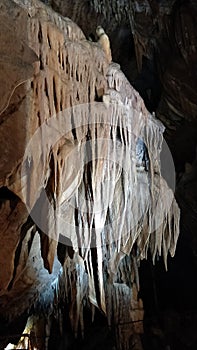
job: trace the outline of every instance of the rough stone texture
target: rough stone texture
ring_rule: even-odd
[[[1,120],[2,157],[0,179],[2,194],[0,239],[2,248],[5,243],[7,248],[0,256],[0,265],[5,267],[5,272],[0,274],[1,280],[1,315],[12,320],[24,313],[28,314],[41,312],[48,317],[57,311],[57,318],[61,320],[58,301],[66,295],[71,304],[69,312],[74,333],[78,335],[79,327],[84,333],[83,316],[83,304],[90,302],[106,314],[109,324],[117,326],[117,339],[120,349],[130,349],[133,335],[142,332],[143,306],[137,294],[139,288],[138,265],[139,260],[146,257],[149,247],[153,257],[162,253],[166,264],[168,251],[174,255],[178,234],[179,210],[172,193],[160,175],[159,156],[162,140],[163,127],[146,109],[142,100],[126,79],[117,64],[108,65],[104,52],[97,43],[87,41],[81,29],[69,19],[60,16],[38,1],[4,0],[1,4],[1,24],[14,22],[19,38],[14,42],[13,35],[2,29],[3,41],[11,43],[2,50],[2,71],[9,72],[10,77],[2,74],[0,91],[3,103],[0,116]],[[142,149],[142,156],[136,157],[136,139],[144,136],[148,151],[150,165],[148,170],[144,163],[145,145]],[[61,268],[56,257],[59,237],[67,242]],[[95,142],[100,136],[102,143],[90,147],[92,166],[88,165],[84,148],[87,141]],[[116,225],[112,224],[121,209],[123,211]],[[129,151],[128,164],[123,153],[118,150]],[[29,215],[24,202],[29,210],[33,209],[32,220]],[[110,162],[107,156],[114,158],[118,163]],[[136,243],[137,249],[136,258],[133,250]],[[45,332],[50,335],[50,324]],[[109,139],[113,145],[112,150],[108,144]],[[56,142],[50,142],[55,134]],[[109,185],[109,173],[113,181]],[[47,193],[48,201],[42,196]],[[7,251],[10,258],[4,257]],[[78,106],[85,104],[84,109]],[[129,126],[133,133],[129,134]],[[10,62],[6,61],[9,54]],[[95,151],[98,157],[95,161]],[[137,187],[130,185],[136,183]]]
[[[94,0],[90,1],[91,11],[87,12],[91,14],[91,20],[85,21],[83,15],[89,4],[85,1],[75,1],[74,6],[69,6],[70,1],[51,0],[51,5],[58,11],[73,18],[78,25],[82,27],[87,36],[94,30],[97,24],[103,25],[111,40],[112,52],[117,50],[117,41],[125,44],[117,51],[121,52],[118,58],[122,65],[121,58],[129,48],[124,41],[126,37],[132,48],[132,35],[135,46],[135,53],[139,72],[137,75],[135,66],[126,66],[126,72],[131,81],[143,97],[147,107],[152,111],[156,111],[156,116],[162,120],[166,127],[166,136],[172,152],[177,172],[177,180],[181,182],[177,189],[177,195],[182,213],[182,231],[179,254],[177,265],[172,279],[176,281],[180,270],[191,268],[194,272],[190,280],[195,280],[196,270],[196,211],[197,205],[195,191],[196,174],[192,172],[192,182],[188,172],[188,161],[190,169],[196,157],[195,152],[197,142],[196,133],[196,61],[196,1],[153,0],[119,1],[106,0],[101,2]],[[179,290],[184,290],[185,282],[187,274],[182,273],[182,283],[174,298],[178,300]],[[126,25],[127,30],[131,29],[132,33],[128,38],[121,23]],[[157,349],[161,347],[152,343],[149,348]],[[188,291],[187,298],[189,304],[190,296],[189,287],[185,287]],[[143,56],[148,58],[143,65]],[[180,350],[181,341],[176,346]],[[188,344],[192,337],[188,336]],[[172,347],[176,348],[172,340]],[[172,286],[172,294],[175,293]]]
[[[139,76],[136,81],[136,74],[130,71],[136,68],[131,64],[132,58],[130,54],[130,65],[123,61],[123,70],[126,69],[126,73],[135,84],[135,86],[142,96],[150,109],[156,112],[158,118],[163,122],[167,129],[167,134],[171,135],[170,144],[171,146],[171,139],[176,137],[176,131],[180,127],[184,125],[184,121],[191,122],[196,118],[196,72],[195,68],[196,56],[196,45],[195,24],[196,5],[195,1],[182,2],[173,0],[163,0],[159,1],[145,0],[116,1],[108,0],[101,2],[94,0],[89,3],[86,1],[77,1],[71,6],[69,1],[51,0],[50,4],[57,11],[72,18],[76,23],[82,27],[88,38],[89,33],[94,33],[97,25],[102,25],[112,40],[112,51],[115,55],[118,47],[126,52],[128,51],[128,47],[124,41],[127,35],[127,31],[130,25],[132,35],[126,39],[130,41],[130,47],[132,47],[132,36],[133,39]],[[83,14],[89,7],[88,15],[91,15],[91,20],[86,21]],[[149,59],[149,65],[143,67],[143,58]],[[124,47],[117,43],[118,40],[124,42]],[[148,95],[151,90],[151,94],[150,98],[154,100],[150,103]]]
[[[2,294],[8,287],[13,275],[14,267],[14,260],[17,247],[20,241],[20,235],[22,227],[27,217],[27,210],[24,204],[18,200],[14,207],[10,205],[10,200],[6,200],[2,203],[1,210],[1,218],[0,222],[1,226],[1,245],[0,249],[1,257],[1,266],[3,267],[0,271],[0,290]]]

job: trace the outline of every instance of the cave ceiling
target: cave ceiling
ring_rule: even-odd
[[[196,266],[197,186],[197,38],[196,30],[197,1],[155,0],[76,0],[72,1],[66,0],[1,0],[0,7],[1,70],[0,89],[1,102],[0,111],[1,162],[0,167],[0,341],[2,349],[12,340],[13,334],[22,334],[28,318],[31,329],[49,339],[52,316],[58,323],[61,334],[65,304],[73,333],[84,335],[84,323],[83,312],[86,307],[91,308],[94,319],[95,307],[105,314],[109,326],[115,324],[117,348],[128,350],[132,347],[131,340],[143,332],[144,307],[138,293],[140,288],[138,268],[140,260],[151,255],[154,262],[162,255],[166,269],[168,265],[168,252],[173,258],[180,230],[180,242],[188,240],[187,248]],[[159,160],[163,135],[171,152],[175,167],[175,177],[176,183],[171,190],[162,175]],[[102,26],[109,37],[113,62],[108,62],[104,52],[97,42],[95,31],[97,26]],[[86,152],[95,157],[94,147],[84,148],[84,143],[103,139],[96,150],[98,159],[109,156],[118,162],[96,160],[90,164],[84,157]],[[139,140],[130,135],[127,129],[137,125]],[[37,349],[47,349],[49,343],[41,341]],[[125,162],[126,147],[134,157]],[[79,115],[83,122],[81,127],[78,123]],[[106,139],[113,141],[110,149]],[[109,173],[114,181],[109,185]],[[180,208],[181,212],[181,225],[179,230]],[[101,214],[93,215],[98,208]],[[125,166],[134,160],[131,167]],[[138,121],[140,115],[143,127]],[[132,328],[128,323],[128,318],[132,323]],[[15,343],[21,338],[16,336]]]

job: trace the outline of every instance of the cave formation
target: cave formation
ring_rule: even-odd
[[[34,350],[69,349],[154,350],[197,350],[196,258],[197,254],[196,226],[197,178],[196,65],[197,50],[196,23],[197,6],[195,0],[73,0],[0,0],[1,53],[0,66],[0,152],[1,156],[0,175],[0,349],[29,349]],[[104,51],[97,41],[96,28],[101,25],[111,40],[112,62],[108,61]]]

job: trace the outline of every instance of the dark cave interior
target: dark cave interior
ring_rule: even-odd
[[[194,235],[194,227],[196,227],[197,217],[194,218],[192,227],[188,227],[187,222],[189,216],[182,214],[181,229],[175,257],[168,259],[168,271],[166,271],[161,257],[153,266],[151,258],[140,263],[140,295],[143,299],[145,311],[143,345],[145,350],[156,350],[160,349],[181,350],[193,350],[197,348],[197,338],[196,334],[197,320],[197,287],[196,276],[197,266],[196,255],[194,249],[195,245],[188,236],[188,234]],[[113,60],[120,64],[122,70],[130,82],[140,94],[144,101],[147,108],[150,112],[156,112],[161,101],[161,97],[164,93],[163,85],[161,79],[161,75],[166,68],[162,67],[161,56],[159,49],[160,43],[158,39],[158,46],[149,58],[143,56],[142,61],[142,68],[138,71],[134,43],[130,25],[126,22],[124,25],[120,24],[112,32],[110,24],[103,22],[110,37]],[[176,171],[177,178],[176,186],[179,193],[179,180],[184,172],[185,163],[193,163],[196,159],[197,135],[197,123],[195,119],[189,120],[182,118],[181,122],[177,123],[176,131],[171,132],[167,127],[164,137],[171,151]],[[111,345],[107,342],[104,335],[101,346],[98,342],[98,347],[85,342],[85,349],[98,349],[102,346],[108,349],[112,349]],[[188,1],[175,1],[172,11],[172,16],[176,16],[178,9]],[[168,52],[165,56],[166,66],[171,64],[168,60],[169,43],[166,40],[167,46],[162,47],[163,52]],[[78,22],[88,36],[88,31],[83,19]],[[99,15],[91,21],[99,23]],[[76,349],[81,348],[82,344],[75,343]],[[91,335],[88,330],[88,338],[92,341]],[[180,206],[182,208],[178,194],[177,199]],[[95,324],[99,326],[100,320],[96,320]],[[99,327],[99,335],[102,331]],[[142,22],[141,26],[147,25]],[[156,23],[156,27],[161,25]],[[176,55],[174,59],[176,63]],[[95,332],[93,336],[97,336]],[[160,29],[156,28],[155,31]]]
[[[135,48],[134,39],[128,17],[124,18],[117,24],[111,17],[108,19],[100,13],[89,10],[91,18],[91,25],[81,9],[76,16],[77,0],[70,5],[70,1],[61,2],[51,0],[50,4],[53,9],[70,18],[80,26],[88,38],[94,32],[96,27],[99,23],[104,27],[110,38],[113,61],[118,63],[129,81],[139,93],[143,99],[148,110],[164,122],[166,129],[164,137],[171,152],[176,172],[176,184],[175,197],[181,209],[181,226],[175,257],[168,259],[168,271],[166,271],[162,258],[157,258],[154,266],[150,257],[140,262],[140,290],[139,295],[142,299],[144,304],[144,333],[141,337],[144,350],[197,350],[197,281],[196,277],[197,269],[197,238],[196,234],[197,222],[197,174],[196,170],[197,154],[197,128],[196,109],[189,114],[191,106],[187,107],[187,102],[180,107],[179,103],[176,99],[175,92],[167,80],[178,82],[181,91],[179,99],[191,93],[191,100],[193,100],[193,91],[195,91],[197,70],[196,71],[197,53],[191,55],[185,42],[185,50],[188,55],[186,59],[182,55],[181,47],[176,46],[177,35],[179,34],[179,16],[194,16],[192,12],[197,13],[197,7],[195,1],[147,1],[157,10],[157,6],[162,7],[163,3],[168,3],[170,16],[164,21],[163,16],[155,15],[153,9],[151,16],[145,15],[143,11],[134,18],[136,32],[141,30],[142,37],[150,39],[154,38],[155,46],[150,55],[148,46],[142,56],[141,68]],[[84,316],[85,324],[85,338],[75,339],[71,329],[67,311],[63,321],[65,331],[62,337],[54,317],[52,321],[52,330],[49,342],[49,350],[56,349],[63,350],[78,349],[115,349],[114,330],[108,328],[106,319],[100,311],[96,310],[94,323],[92,323],[90,310],[86,307]],[[23,316],[17,325],[9,325],[9,331],[6,327],[5,320],[1,320],[0,333],[4,337],[8,334],[20,334],[27,319]],[[0,201],[7,197],[15,202],[17,198],[12,198],[12,193],[4,188],[0,192]],[[191,28],[187,27],[188,32],[197,45],[197,38],[193,30],[193,24],[191,20]],[[60,263],[64,258],[64,248],[60,243],[58,249]],[[185,168],[188,163],[194,167],[190,173],[185,172]],[[174,100],[177,105],[169,111],[169,101],[173,106]],[[81,1],[87,9],[90,5],[88,1]],[[71,247],[68,247],[68,254],[72,255]],[[165,120],[169,117],[170,122],[165,124]],[[166,27],[170,21],[169,27],[165,29],[164,22]],[[9,338],[13,342],[18,340]],[[168,35],[171,29],[172,35]]]
[[[161,257],[154,266],[150,258],[140,263],[140,295],[144,303],[145,310],[143,344],[145,350],[187,350],[193,350],[197,348],[197,338],[196,334],[197,322],[197,283],[196,279],[197,265],[195,250],[196,244],[187,235],[195,236],[194,232],[197,222],[196,213],[192,223],[188,226],[189,215],[182,213],[181,222],[181,229],[175,257],[168,259],[168,271],[166,271]],[[163,80],[165,79],[165,70],[172,64],[176,64],[177,53],[171,54],[170,47],[173,43],[173,28],[172,35],[169,41],[162,37],[163,33],[159,33],[157,40],[158,45],[151,53],[151,57],[142,56],[142,66],[139,71],[136,57],[135,46],[130,24],[126,23],[117,25],[113,31],[110,23],[106,23],[102,17],[101,22],[109,35],[111,44],[113,60],[120,64],[122,70],[130,82],[142,97],[148,110],[156,113],[161,102],[161,98],[164,94]],[[176,131],[169,130],[167,124],[164,137],[172,154],[176,172],[176,186],[177,200],[182,210],[182,205],[179,193],[179,181],[183,174],[186,163],[192,163],[196,160],[197,144],[197,123],[195,119],[189,120],[183,118],[177,122]],[[171,10],[172,18],[178,16],[179,9],[184,5],[189,8],[195,2],[175,1]],[[101,346],[98,342],[98,347],[85,342],[85,349],[98,349],[102,346],[108,349],[114,349],[103,336]],[[153,19],[153,27],[151,35],[155,35],[162,25]],[[88,37],[87,24],[80,18],[78,22]],[[141,25],[143,33],[147,30],[143,15]],[[91,23],[99,23],[100,18],[96,14]],[[176,27],[176,22],[171,19],[172,28]],[[76,349],[81,348],[81,344],[76,343]],[[96,320],[96,324],[99,327],[100,320]],[[196,188],[196,176],[193,180]],[[92,340],[91,336],[88,331],[88,338]],[[155,3],[161,4],[162,0]],[[197,188],[194,193],[196,198]],[[103,332],[100,328],[99,334]]]

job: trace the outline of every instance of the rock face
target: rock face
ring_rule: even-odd
[[[77,1],[71,6],[69,1],[51,0],[50,3],[54,9],[62,14],[70,17],[81,27],[87,36],[94,31],[97,25],[102,25],[112,40],[112,50],[115,55],[123,64],[122,68],[126,73],[130,80],[143,98],[148,109],[152,111],[156,112],[157,116],[164,124],[166,128],[166,133],[177,166],[177,152],[173,144],[173,140],[179,137],[179,132],[184,130],[186,126],[191,126],[196,118],[196,72],[195,68],[196,54],[195,15],[197,10],[195,1],[161,0],[162,1],[150,0],[128,0],[118,1],[106,0],[101,3],[95,0],[89,1]],[[126,56],[129,49],[127,44],[124,40],[130,41],[130,46],[135,52],[135,59],[137,63],[138,75],[136,79],[136,67],[132,63],[132,54],[130,51],[130,63],[126,62],[117,54],[117,51],[124,51],[124,56]],[[193,161],[195,148],[191,143],[188,153],[184,156],[184,161],[188,161],[189,156],[192,152]],[[87,22],[83,12],[87,12],[90,18]],[[196,143],[195,137],[190,133],[191,142]],[[178,149],[180,150],[181,144],[179,143]]]
[[[109,325],[116,329],[117,345],[120,349],[130,349],[136,338],[143,330],[143,305],[138,296],[139,286],[138,267],[140,259],[146,258],[149,248],[153,258],[162,254],[166,265],[168,252],[174,256],[179,230],[179,209],[171,191],[160,173],[160,155],[164,126],[148,112],[140,96],[129,83],[116,63],[108,64],[104,52],[98,43],[88,41],[79,27],[69,19],[59,15],[39,1],[3,0],[1,4],[2,48],[0,89],[2,105],[0,115],[1,150],[2,158],[0,173],[1,211],[0,246],[2,251],[0,255],[0,294],[1,318],[8,325],[23,315],[35,317],[30,331],[33,343],[40,349],[47,347],[47,337],[45,345],[36,343],[33,333],[40,334],[41,330],[44,338],[50,335],[50,316],[55,315],[62,329],[63,302],[69,301],[69,314],[74,334],[84,333],[83,307],[90,304],[99,309],[106,315]],[[6,32],[3,25],[14,22]],[[36,317],[39,313],[43,315],[39,321]],[[13,39],[17,27],[17,39]]]

